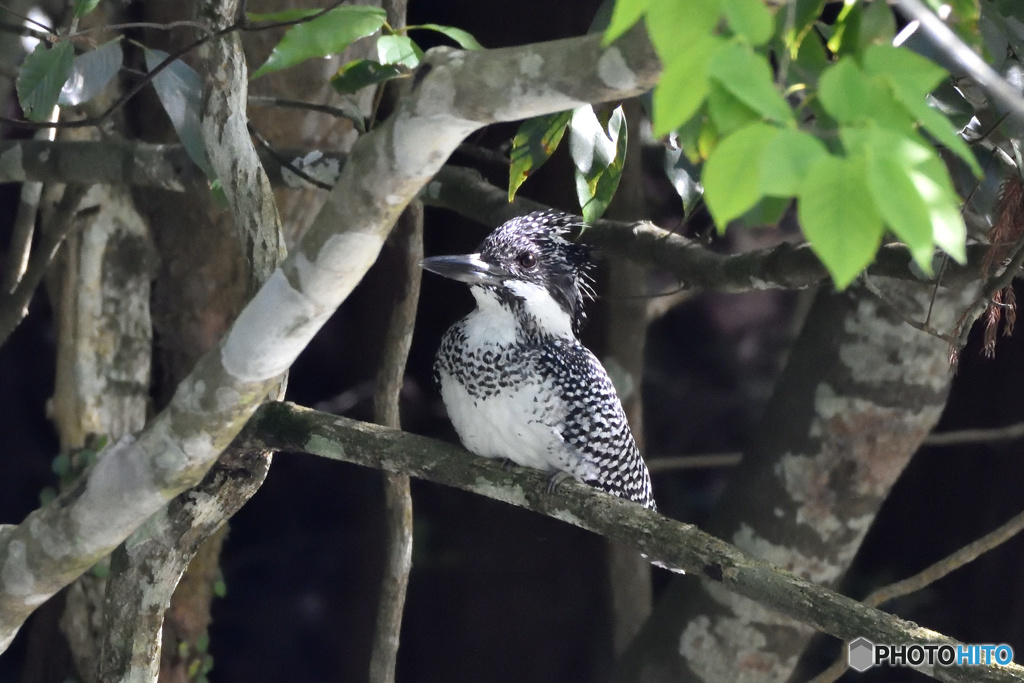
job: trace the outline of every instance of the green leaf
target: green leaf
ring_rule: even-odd
[[[205,147],[200,130],[199,112],[201,107],[202,87],[202,79],[197,73],[178,58],[152,78],[152,83],[159,99],[188,155],[204,172],[209,179],[214,180],[215,176],[212,168],[207,160]],[[144,53],[147,69],[152,70],[167,58],[168,54],[162,51],[144,48]]]
[[[708,76],[719,83],[739,100],[757,112],[766,119],[784,124],[793,122],[793,112],[786,101],[775,87],[772,70],[765,57],[754,52],[751,47],[731,40],[715,53],[714,58],[708,68]]]
[[[48,118],[57,103],[63,86],[72,73],[74,51],[73,46],[69,41],[62,41],[50,48],[46,42],[40,42],[32,52],[25,57],[17,76],[16,87],[20,105],[28,119],[34,121],[42,121]]]
[[[382,64],[398,64],[413,69],[419,64],[423,56],[423,51],[408,36],[400,35],[381,35],[377,41],[378,60]]]
[[[874,0],[868,3],[862,14],[858,40],[859,50],[863,50],[872,45],[891,45],[896,29],[895,19],[891,10],[885,0]]]
[[[743,225],[747,227],[770,226],[777,225],[793,201],[791,197],[772,197],[764,196],[753,207],[742,215],[738,220]]]
[[[709,65],[726,41],[716,36],[709,35],[698,40],[690,45],[689,49],[675,57],[671,62],[667,63],[653,95],[653,134],[659,137],[668,133],[689,120],[702,104],[709,91],[708,73]]]
[[[468,50],[483,50],[484,48],[475,38],[472,34],[464,30],[458,28],[437,24],[430,23],[407,27],[406,30],[410,30],[425,29],[441,33],[454,41],[462,48]]]
[[[874,154],[868,157],[866,164],[867,182],[871,198],[893,233],[906,244],[916,262],[926,273],[930,273],[934,245],[928,211],[909,175],[911,170],[892,155]]]
[[[722,0],[721,9],[724,14],[729,25],[733,32],[744,37],[753,45],[762,45],[770,39],[773,33],[774,25],[774,19],[772,14],[761,0]]]
[[[792,51],[798,50],[806,36],[810,34],[818,18],[824,9],[826,0],[794,0],[796,4],[793,29],[786,37],[786,45]]]
[[[602,41],[604,45],[609,44],[621,36],[639,20],[647,8],[648,0],[616,0],[611,19]]]
[[[864,74],[852,57],[844,57],[825,70],[820,79],[818,95],[824,109],[838,121],[844,123],[861,121],[868,114],[868,85]]]
[[[708,113],[720,134],[724,136],[755,121],[760,121],[762,117],[755,111],[739,100],[716,81],[711,81],[707,101]]]
[[[510,156],[509,201],[513,201],[516,191],[529,176],[548,160],[557,147],[574,113],[570,110],[525,120],[514,135]]]
[[[865,73],[877,75],[888,81],[894,90],[908,97],[914,96],[923,98],[937,86],[947,75],[945,70],[927,59],[905,48],[899,48],[888,45],[873,45],[865,51],[862,61]]]
[[[792,129],[782,129],[767,146],[762,156],[760,169],[761,177],[760,191],[765,195],[775,197],[792,197],[797,194],[811,167],[821,158],[829,154],[825,146],[817,137],[803,131]]]
[[[897,99],[887,80],[881,76],[867,74],[860,69],[852,57],[844,57],[824,72],[819,83],[819,98],[826,111],[840,123],[863,123],[871,120],[882,126],[906,132],[912,130],[914,122],[908,110]]]
[[[761,162],[766,149],[779,132],[780,128],[756,121],[723,139],[711,153],[704,167],[702,177],[707,205],[719,231],[724,232],[729,222],[752,208],[762,198]]]
[[[343,65],[331,79],[330,84],[339,94],[353,94],[366,86],[373,85],[405,75],[407,71],[402,66],[394,64],[384,64],[368,59],[358,59]]]
[[[74,57],[72,64],[72,73],[62,87],[58,102],[62,106],[75,106],[83,103],[100,94],[122,67],[123,55],[119,37],[95,49]]]
[[[817,160],[811,167],[801,187],[798,199],[798,217],[803,231],[811,247],[829,271],[837,288],[844,289],[871,263],[878,249],[883,232],[883,222],[872,202],[864,201],[869,196],[863,162],[848,158],[825,156]]]
[[[576,186],[584,220],[589,223],[599,219],[609,204],[621,178],[627,145],[627,133],[625,116],[621,105],[614,110],[608,119],[606,127],[602,125],[591,105],[586,105],[574,111],[570,124],[569,150],[576,167]]]
[[[683,2],[676,0],[651,0],[647,9],[646,26],[651,42],[667,70],[681,54],[693,52],[698,42],[706,45],[706,39],[715,34],[721,17],[721,0],[687,0]]]
[[[956,195],[944,164],[931,147],[917,140],[883,128],[872,127],[852,138],[848,132],[843,131],[844,144],[860,145],[865,154],[868,186],[875,204],[892,230],[908,247],[919,266],[929,273],[935,243],[959,262],[965,258],[966,229],[959,210],[959,199]]]
[[[919,99],[915,97],[904,99],[898,91],[894,95],[920,123],[923,128],[939,143],[946,146],[968,164],[974,174],[979,178],[982,174],[982,169],[971,149],[959,134],[956,128],[945,114],[930,106],[924,98]]]
[[[99,5],[99,0],[75,0],[74,7],[74,17],[79,18],[86,15],[94,10]]]
[[[251,75],[252,79],[293,66],[309,59],[323,57],[340,53],[356,40],[374,34],[386,21],[386,12],[380,8],[358,5],[344,5],[305,23],[295,25],[286,32],[265,63]]]

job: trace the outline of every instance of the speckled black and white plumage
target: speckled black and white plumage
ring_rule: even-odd
[[[654,509],[649,473],[639,453],[611,381],[598,359],[575,338],[583,314],[583,300],[588,291],[585,273],[589,260],[586,248],[567,241],[563,235],[578,222],[572,216],[554,212],[536,212],[506,222],[487,238],[476,255],[427,259],[423,267],[469,283],[477,305],[474,311],[451,327],[444,336],[435,363],[435,376],[451,419],[465,447],[480,456],[505,459],[557,475],[562,472],[608,492]]]

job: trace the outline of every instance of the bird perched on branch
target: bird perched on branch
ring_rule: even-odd
[[[603,365],[577,338],[585,296],[592,296],[587,280],[589,249],[565,239],[569,229],[583,225],[574,216],[546,210],[514,218],[490,233],[476,254],[424,258],[424,269],[469,284],[477,307],[445,333],[433,367],[448,414],[464,446],[476,455],[504,460],[552,473],[551,488],[568,476],[655,510],[649,473],[633,438],[620,401]]]

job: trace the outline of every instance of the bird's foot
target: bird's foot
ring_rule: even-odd
[[[567,472],[561,471],[556,471],[549,476],[546,489],[549,494],[554,493],[558,486],[562,482],[572,477],[572,475]]]

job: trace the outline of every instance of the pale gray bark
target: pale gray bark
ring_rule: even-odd
[[[598,35],[513,48],[470,53],[447,49],[432,49],[417,72],[412,90],[385,124],[356,143],[340,179],[314,221],[294,249],[240,315],[222,343],[205,355],[178,387],[170,403],[136,439],[124,439],[106,450],[78,486],[36,511],[15,528],[0,530],[0,650],[6,649],[23,622],[36,607],[110,551],[175,496],[198,483],[319,328],[356,285],[375,259],[397,216],[436,172],[466,135],[484,125],[562,110],[587,101],[598,102],[635,96],[653,86],[661,67],[642,30],[634,30],[612,45],[603,48]]]
[[[104,630],[97,679],[104,681],[154,681],[160,673],[164,616],[181,577],[204,541],[212,535],[258,490],[270,465],[270,452],[254,451],[221,458],[199,486],[177,497],[159,514],[153,516],[115,551],[104,608]],[[238,34],[232,34],[203,45],[197,54],[200,71],[207,76],[201,122],[208,158],[228,198],[239,243],[244,255],[246,288],[252,295],[284,257],[284,239],[271,187],[252,146],[244,118],[235,115],[246,103],[247,69]],[[217,29],[234,20],[238,3],[231,1],[201,3],[200,11]],[[186,664],[196,655],[187,652]]]

